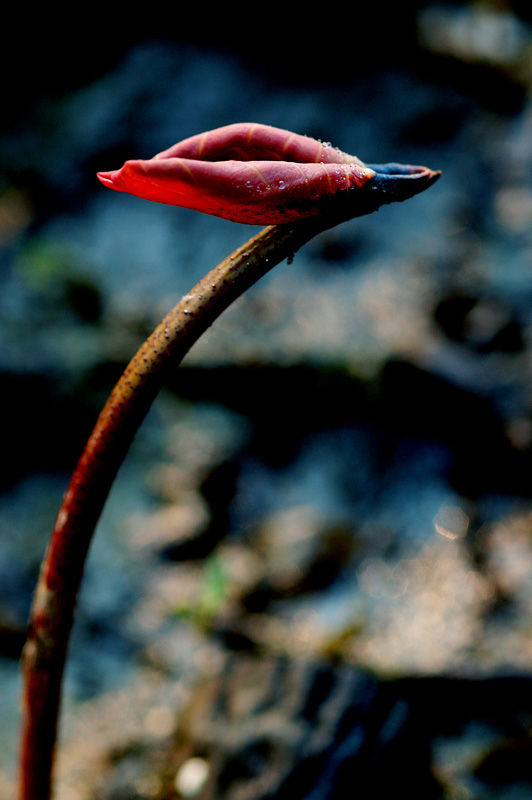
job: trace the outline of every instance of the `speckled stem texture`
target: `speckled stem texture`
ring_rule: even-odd
[[[164,382],[167,369],[176,367],[197,339],[233,301],[278,263],[290,256],[312,237],[339,220],[326,222],[322,220],[269,227],[260,232],[212,271],[171,311],[137,352],[118,382],[102,412],[74,472],[59,512],[42,566],[31,611],[28,635],[23,655],[22,737],[20,771],[20,800],[48,800],[52,795],[52,777],[62,677],[77,596],[88,551],[94,530],[115,477],[135,434]]]

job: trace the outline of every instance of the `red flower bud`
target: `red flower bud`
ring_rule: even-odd
[[[292,222],[342,208],[349,217],[374,210],[384,203],[412,196],[434,182],[439,174],[422,167],[404,167],[400,165],[386,165],[376,168],[366,165],[357,158],[311,138],[264,125],[249,123],[238,123],[188,138],[149,160],[128,160],[119,171],[97,173],[98,177],[105,186],[150,200],[197,210],[237,222],[262,225]]]

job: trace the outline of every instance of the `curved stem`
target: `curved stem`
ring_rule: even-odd
[[[197,284],[165,318],[132,359],[113,391],[98,420],[74,472],[59,512],[42,566],[31,611],[28,635],[23,655],[23,722],[20,773],[20,800],[49,800],[52,793],[52,775],[62,677],[77,596],[87,555],[94,530],[115,477],[136,432],[164,382],[167,368],[176,366],[201,335],[232,302],[274,266],[291,255],[312,237],[339,221],[321,220],[265,228],[225,260]]]

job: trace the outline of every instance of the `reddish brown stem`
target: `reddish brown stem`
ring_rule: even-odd
[[[88,551],[94,530],[114,479],[138,428],[164,382],[167,367],[175,368],[198,338],[227,307],[250,286],[278,263],[291,255],[309,239],[332,224],[324,220],[265,228],[208,274],[167,316],[137,352],[118,382],[100,416],[75,470],[61,506],[42,566],[30,617],[29,630],[23,656],[23,719],[20,776],[20,800],[48,800],[52,793],[52,777],[62,677],[77,596]]]
[[[208,274],[166,317],[133,358],[112,393],[100,416],[75,470],[61,506],[41,570],[30,616],[28,636],[23,655],[23,721],[20,778],[20,800],[50,800],[52,789],[52,775],[62,677],[76,600],[92,535],[117,472],[138,428],[163,384],[168,366],[175,367],[201,335],[232,302],[274,266],[292,254],[315,235],[347,219],[372,212],[384,203],[406,199],[429,187],[440,174],[424,168],[403,167],[393,164],[375,169],[374,177],[361,190],[326,197],[321,216],[304,221],[265,228]]]

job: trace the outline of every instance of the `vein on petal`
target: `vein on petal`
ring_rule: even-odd
[[[347,189],[350,189],[352,185],[352,175],[349,169],[348,165],[343,165],[343,168],[345,173],[347,185]]]
[[[306,184],[307,183],[308,185],[308,177],[305,172],[302,166],[298,163],[297,162],[293,162],[295,167],[299,170]]]
[[[329,165],[323,162],[322,166],[325,172],[327,179],[329,187],[330,193],[333,194],[335,190],[331,176],[328,169]]]
[[[287,138],[284,145],[283,146],[281,152],[285,153],[291,144],[294,138],[296,138],[296,134],[295,133],[291,133]]]
[[[252,123],[250,126],[249,131],[246,137],[246,142],[247,144],[251,144],[252,139],[258,127],[259,127],[257,123]]]
[[[270,185],[268,182],[261,173],[257,166],[255,164],[249,163],[249,167],[254,170],[260,179],[263,183],[265,187],[269,190],[271,189]]]
[[[201,158],[210,135],[210,132],[205,132],[202,136],[199,143],[198,148],[198,157]]]
[[[322,143],[321,142],[317,142],[317,148],[315,156],[315,161],[316,163],[320,163],[320,161],[322,154],[324,148]]]
[[[195,178],[194,171],[191,169],[183,158],[177,157],[176,160],[191,179],[195,181]]]

